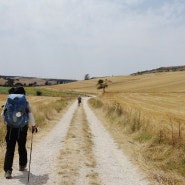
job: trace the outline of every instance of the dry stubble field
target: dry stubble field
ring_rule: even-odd
[[[122,107],[132,107],[142,111],[144,115],[154,119],[166,122],[168,118],[172,119],[172,118],[176,119],[185,120],[185,72],[171,72],[165,73],[157,73],[149,74],[134,76],[127,76],[107,77],[107,79],[111,81],[108,88],[106,88],[106,92],[102,97],[102,91],[96,89],[96,86],[98,79],[89,80],[66,84],[54,86],[51,88],[60,91],[75,91],[81,93],[85,93],[99,95],[106,101],[112,103],[116,102],[120,103]],[[49,86],[45,88],[50,88]]]
[[[102,95],[102,90],[97,90],[96,86],[98,79],[77,82],[68,84],[64,84],[51,87],[59,91],[73,91],[86,94],[96,94],[102,102],[107,106],[116,105],[120,106],[124,115],[133,114],[133,113],[137,114],[137,118],[132,119],[139,123],[139,128],[131,128],[132,131],[125,131],[126,125],[123,120],[117,119],[105,121],[105,124],[119,144],[120,148],[121,148],[134,158],[135,162],[139,164],[144,171],[148,173],[149,177],[153,179],[160,184],[185,184],[185,152],[184,150],[185,142],[185,72],[172,72],[154,73],[135,76],[116,76],[105,78],[111,81],[108,88],[106,88],[106,93]],[[99,109],[96,114],[100,113]],[[105,113],[101,113],[100,117]]]

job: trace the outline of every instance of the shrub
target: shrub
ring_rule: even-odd
[[[42,94],[42,92],[37,90],[36,93],[37,96],[41,96]]]

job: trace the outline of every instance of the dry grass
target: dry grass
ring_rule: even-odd
[[[157,127],[155,126],[156,122],[152,122],[144,117],[143,117],[142,113],[134,109],[123,109],[119,103],[110,104],[104,103],[106,104],[98,103],[102,100],[96,100],[91,99],[90,104],[94,106],[98,105],[98,110],[97,108],[96,113],[107,128],[111,133],[121,149],[133,158],[136,163],[141,166],[142,169],[147,172],[150,179],[157,184],[159,183],[164,184],[174,184],[179,185],[185,182],[184,176],[185,170],[184,160],[185,162],[184,145],[185,147],[183,140],[176,135],[176,138],[172,138],[171,131],[162,129],[163,125]],[[106,121],[102,119],[102,115],[106,116]]]

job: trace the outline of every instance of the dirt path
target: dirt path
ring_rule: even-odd
[[[89,108],[87,104],[87,99],[83,99],[83,103],[82,106],[78,107],[76,102],[73,103],[61,120],[51,132],[39,142],[34,143],[32,155],[31,171],[29,184],[34,185],[55,185],[53,184],[60,185],[147,185],[149,184],[130,161],[125,157],[121,151],[117,149],[117,146],[91,110]],[[14,164],[13,178],[9,180],[5,179],[3,174],[1,174],[0,184],[13,185],[18,185],[27,184],[27,171],[23,172],[19,172],[17,159],[15,159]]]

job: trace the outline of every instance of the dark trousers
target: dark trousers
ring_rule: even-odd
[[[27,155],[26,144],[27,136],[28,126],[26,126],[22,128],[11,128],[7,126],[7,133],[5,138],[6,140],[6,145],[7,143],[6,149],[4,165],[4,170],[5,172],[9,170],[11,171],[13,170],[12,168],[13,164],[14,154],[16,143],[18,143],[19,162],[20,167],[21,166],[25,166],[27,163]]]

